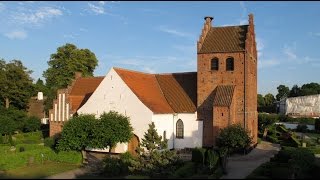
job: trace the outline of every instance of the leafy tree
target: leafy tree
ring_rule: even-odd
[[[239,124],[233,124],[221,130],[221,131],[217,138],[217,143],[218,147],[222,148],[222,147],[226,148],[229,153],[239,149],[243,149],[249,146],[252,142],[252,137],[249,136],[249,132],[245,129]]]
[[[2,135],[6,135],[4,136],[4,140],[3,142],[5,143],[9,142],[8,141],[11,137],[12,133],[15,131],[16,127],[15,123],[7,116],[5,116],[1,114],[0,115],[0,137],[2,142],[2,139]],[[8,137],[9,134],[9,139],[6,137]]]
[[[0,60],[0,99],[1,99],[6,103],[4,103],[6,108],[9,108],[10,104],[15,107],[21,109],[26,109],[27,107],[28,102],[31,96],[31,94],[33,90],[32,83],[32,79],[29,75],[33,72],[24,67],[21,61],[19,60],[13,60],[8,63],[7,64],[4,60]]]
[[[301,95],[301,90],[299,86],[298,85],[294,85],[290,91],[289,96],[290,97],[297,97]]]
[[[107,113],[103,113],[100,117],[98,122],[97,122],[95,130],[93,134],[93,139],[90,146],[100,148],[109,147],[109,152],[111,152],[111,149],[118,143],[130,142],[129,141],[133,135],[132,130],[133,132],[133,128],[131,126],[129,118],[120,114],[119,113],[114,111],[111,111]]]
[[[265,104],[265,106],[273,106],[273,104],[275,100],[274,96],[270,93],[266,94],[264,98]]]
[[[264,97],[260,94],[257,95],[257,99],[258,103],[257,101],[258,107],[262,107],[265,106],[265,102]]]
[[[34,92],[33,90],[32,96],[36,96],[38,92],[43,92],[44,95],[47,95],[48,91],[48,88],[47,87],[41,79],[39,78],[35,84],[33,84]]]
[[[57,48],[57,52],[50,55],[50,59],[48,62],[49,67],[43,74],[46,80],[46,87],[51,90],[46,93],[47,98],[45,101],[45,109],[47,113],[52,107],[52,102],[56,95],[56,90],[62,88],[66,88],[71,82],[75,75],[75,72],[81,72],[84,77],[93,76],[94,69],[97,67],[98,61],[94,53],[87,49],[79,49],[73,44],[68,43]]]
[[[0,115],[9,119],[13,122],[15,127],[14,131],[15,130],[23,131],[24,126],[27,119],[27,113],[25,111],[16,109],[16,108],[11,107],[7,109],[8,108],[0,107]]]
[[[320,84],[312,82],[313,83],[310,83],[302,85],[301,90],[301,94],[302,96],[311,95],[320,94]]]
[[[95,54],[88,49],[78,49],[75,45],[67,43],[63,46],[57,48],[57,52],[51,55],[50,59],[48,63],[49,67],[43,74],[46,79],[47,87],[63,88],[68,86],[73,78],[74,78],[75,72],[81,72],[83,76],[92,76],[95,68],[98,62]]]
[[[276,96],[276,98],[278,101],[283,97],[287,97],[288,96],[290,91],[289,92],[289,87],[288,87],[284,85],[280,85],[277,87],[278,93]]]
[[[77,116],[73,116],[70,120],[65,123],[61,133],[61,138],[58,142],[57,149],[63,151],[67,150],[67,151],[71,150],[82,151],[91,144],[91,142],[93,138],[94,129],[96,121],[96,119],[94,115],[81,115]]]
[[[39,118],[34,116],[30,116],[32,117],[27,117],[29,118],[25,121],[24,130],[26,132],[33,132],[39,130],[40,130],[41,126],[41,123]]]

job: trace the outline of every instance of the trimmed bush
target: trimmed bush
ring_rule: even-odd
[[[196,173],[196,163],[194,162],[187,162],[186,164],[175,171],[173,175],[173,178],[186,178],[190,177]]]
[[[206,163],[208,166],[211,172],[215,167],[216,167],[219,159],[219,155],[213,150],[209,149],[206,152]]]
[[[194,148],[192,151],[192,162],[198,163],[204,165],[205,161],[205,155],[206,149],[202,148]]]

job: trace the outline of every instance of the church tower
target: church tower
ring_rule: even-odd
[[[198,120],[203,120],[203,147],[213,147],[216,143],[216,138],[219,133],[220,129],[224,128],[231,124],[240,123],[244,128],[248,130],[253,138],[253,142],[257,144],[257,135],[258,125],[257,120],[258,116],[257,109],[257,54],[254,28],[253,15],[250,13],[249,18],[248,25],[231,26],[217,27],[213,26],[213,17],[205,17],[204,27],[197,43],[197,108]]]

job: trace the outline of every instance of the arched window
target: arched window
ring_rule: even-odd
[[[184,128],[183,121],[180,119],[179,119],[176,124],[176,138],[183,139],[184,135]]]
[[[234,69],[234,58],[230,57],[226,59],[226,70],[229,71],[233,71]]]
[[[219,68],[219,59],[218,58],[214,58],[212,59],[211,60],[211,70],[218,70]]]

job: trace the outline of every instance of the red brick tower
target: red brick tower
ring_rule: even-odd
[[[213,17],[205,17],[205,23],[197,45],[197,107],[198,119],[203,121],[203,147],[209,147],[215,145],[217,136],[221,128],[224,128],[231,124],[239,123],[249,130],[254,142],[257,143],[257,55],[253,19],[253,15],[249,14],[249,25],[217,27],[212,26]]]

